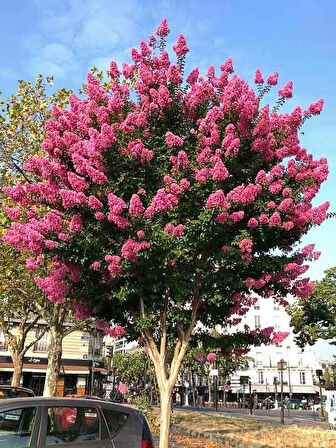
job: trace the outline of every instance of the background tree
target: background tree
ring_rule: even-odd
[[[310,279],[299,277],[309,268],[303,263],[318,256],[312,244],[299,251],[296,245],[311,226],[321,224],[326,217],[328,203],[313,207],[311,202],[328,173],[326,159],[315,160],[299,145],[298,130],[307,118],[320,113],[324,100],[312,104],[304,113],[299,106],[289,114],[279,114],[279,109],[292,95],[292,81],[278,91],[279,97],[273,109],[261,105],[262,97],[278,82],[278,73],[271,75],[265,84],[260,71],[256,72],[257,93],[242,79],[234,75],[231,57],[221,67],[219,74],[211,66],[203,78],[196,67],[183,82],[185,57],[189,49],[183,35],[179,35],[174,51],[177,57],[176,63],[171,63],[165,47],[165,38],[170,30],[164,19],[154,36],[132,51],[133,65],[123,64],[121,73],[115,62],[111,63],[108,80],[104,83],[92,73],[88,74],[85,99],[70,95],[70,109],[52,108],[52,118],[46,122],[47,137],[41,145],[46,157],[31,159],[25,167],[35,181],[3,189],[21,210],[49,208],[49,215],[40,213],[35,220],[24,215],[14,222],[3,238],[4,242],[36,257],[43,253],[43,263],[48,269],[47,276],[36,278],[37,284],[53,302],[69,300],[84,319],[92,314],[125,327],[130,338],[144,337],[155,368],[160,393],[161,413],[160,448],[167,448],[170,428],[171,394],[190,340],[194,337],[197,322],[207,328],[235,325],[254,302],[256,295],[271,297],[286,306],[286,293],[304,297],[311,291]],[[273,336],[272,330],[253,330],[246,328],[230,337],[233,348],[269,341]],[[168,347],[174,346],[173,358],[168,360]],[[120,333],[120,327],[115,327],[114,334]]]
[[[288,308],[289,313],[291,316],[291,325],[297,335],[296,339],[300,346],[307,344],[313,345],[319,338],[331,340],[330,344],[336,344],[335,337],[336,339],[336,266],[325,271],[325,275],[321,281],[315,283],[314,289],[308,297],[300,299],[295,305]]]
[[[119,380],[124,383],[130,388],[134,388],[139,390],[144,388],[146,383],[154,384],[154,378],[155,376],[154,367],[147,354],[141,349],[136,349],[123,353],[116,353],[113,358],[113,366],[116,374]]]
[[[44,395],[49,396],[56,395],[57,382],[60,371],[62,351],[62,344],[64,337],[82,326],[69,312],[69,303],[54,303],[46,301],[42,292],[37,286],[34,278],[37,274],[38,265],[31,259],[27,260],[21,252],[9,247],[1,241],[0,246],[0,282],[1,286],[0,307],[0,327],[4,334],[7,345],[12,357],[14,366],[14,373],[12,379],[12,385],[18,385],[22,376],[23,360],[26,353],[47,331],[49,336],[47,372],[44,391]],[[67,103],[71,90],[61,89],[54,93],[49,93],[48,89],[53,83],[52,77],[44,78],[39,74],[34,83],[19,80],[18,91],[3,102],[0,117],[0,150],[1,184],[14,185],[18,182],[31,181],[30,173],[25,168],[25,163],[33,156],[41,155],[41,144],[45,136],[45,122],[50,116],[50,107],[55,104],[63,108]],[[0,192],[0,200],[2,205],[0,215],[0,234],[4,235],[4,229],[9,225],[9,218],[15,215],[10,198]],[[41,318],[46,322],[41,331],[36,332],[36,324]],[[11,324],[14,319],[18,319],[19,325],[13,328]],[[33,212],[28,210],[27,214],[31,216],[36,216]],[[26,263],[30,264],[31,270],[27,269]],[[30,332],[28,343],[26,338]],[[42,270],[39,274],[44,275]]]

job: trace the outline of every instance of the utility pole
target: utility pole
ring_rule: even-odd
[[[288,371],[288,377],[289,393],[289,397],[291,400],[292,396],[291,379],[290,370],[289,355],[288,351],[290,348],[290,346],[287,346],[287,355]]]
[[[92,358],[91,375],[90,390],[90,394],[93,395],[94,381],[94,373],[95,363],[94,359],[95,349],[95,332],[92,337],[92,342],[91,346],[92,350]]]
[[[280,376],[281,394],[281,407],[280,420],[281,424],[284,424],[284,411],[283,392],[283,372],[287,367],[287,363],[282,359],[277,363],[278,369],[279,371],[280,369]]]
[[[253,405],[252,398],[251,381],[249,378],[249,412],[251,416],[253,412]]]
[[[322,370],[316,370],[316,376],[318,377],[319,381],[320,396],[321,412],[321,419],[324,419],[324,407],[323,400],[322,387],[322,383],[324,383],[324,382],[323,378],[322,380],[323,372]]]

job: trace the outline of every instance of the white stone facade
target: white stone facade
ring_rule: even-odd
[[[286,362],[289,369],[284,370],[283,374],[284,388],[284,393],[289,394],[314,393],[313,378],[317,364],[313,347],[307,345],[303,350],[296,345],[294,341],[294,336],[290,324],[290,318],[283,307],[274,302],[272,298],[267,299],[259,298],[256,303],[244,317],[243,315],[242,322],[234,329],[241,330],[246,323],[252,330],[257,327],[262,328],[273,326],[276,332],[289,332],[288,337],[279,344],[266,346],[253,347],[247,355],[250,358],[248,370],[242,371],[237,371],[232,378],[232,391],[239,389],[239,376],[249,376],[251,380],[253,389],[261,393],[274,393],[274,377],[280,378],[280,373],[277,367],[277,363],[282,359]]]

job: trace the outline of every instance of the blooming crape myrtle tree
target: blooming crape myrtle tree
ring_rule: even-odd
[[[125,328],[131,338],[143,335],[156,371],[161,401],[161,425],[160,448],[168,447],[171,395],[182,362],[197,322],[207,327],[235,325],[252,304],[254,292],[263,297],[273,297],[284,305],[287,292],[299,297],[310,293],[312,284],[300,275],[307,271],[306,261],[318,256],[313,245],[298,251],[294,246],[311,226],[321,224],[326,217],[327,203],[314,207],[311,202],[328,173],[327,159],[314,160],[299,143],[298,130],[307,117],[320,113],[323,99],[312,105],[305,112],[297,106],[291,114],[279,114],[278,109],[292,94],[292,82],[279,90],[279,99],[274,110],[261,104],[262,96],[277,83],[278,75],[274,74],[264,83],[259,69],[256,74],[257,93],[243,80],[234,74],[231,57],[221,66],[218,74],[212,65],[203,77],[197,67],[184,79],[185,57],[189,50],[183,35],[179,35],[174,50],[178,60],[171,62],[165,47],[165,39],[170,30],[164,19],[153,36],[132,51],[132,64],[123,63],[121,70],[111,61],[108,86],[89,72],[85,99],[70,95],[70,109],[52,108],[52,118],[46,124],[47,137],[42,144],[45,156],[31,159],[24,167],[34,174],[36,181],[4,189],[23,213],[12,225],[3,238],[5,242],[30,255],[35,263],[49,264],[48,274],[35,280],[51,301],[61,302],[70,297],[74,308],[84,318],[92,314],[98,317],[97,326],[115,334],[122,334]],[[273,337],[272,331],[249,330],[237,333],[238,344],[261,343]],[[174,355],[168,364],[167,345],[174,345]],[[111,331],[103,321],[111,319],[119,325]],[[49,207],[47,212],[40,214],[41,205]]]

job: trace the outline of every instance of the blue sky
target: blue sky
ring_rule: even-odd
[[[171,30],[170,39],[172,44],[179,32],[185,33],[191,51],[188,60],[188,67],[198,66],[205,71],[210,64],[218,65],[228,57],[232,56],[236,73],[252,82],[256,66],[267,76],[277,70],[280,74],[279,84],[284,85],[289,79],[294,81],[294,99],[287,105],[293,107],[298,104],[305,107],[321,97],[325,98],[325,107],[321,116],[308,120],[301,143],[317,157],[328,157],[330,169],[329,178],[320,191],[316,202],[331,201],[331,211],[336,211],[336,125],[335,121],[336,101],[336,6],[333,0],[279,0],[254,2],[249,0],[214,0],[210,2],[202,0],[165,1],[135,0],[34,0],[28,1],[12,0],[1,5],[0,89],[7,95],[15,91],[18,78],[29,79],[40,73],[55,76],[55,86],[77,89],[85,79],[87,70],[92,66],[107,67],[111,59],[121,62],[129,59],[130,49],[154,31],[162,18],[167,17]],[[325,222],[320,228],[313,229],[304,239],[304,243],[315,242],[317,250],[323,251],[320,260],[311,267],[309,272],[312,279],[321,279],[324,269],[336,265],[335,244],[336,219]],[[336,352],[323,342],[317,344],[317,352],[320,357],[329,357]]]

